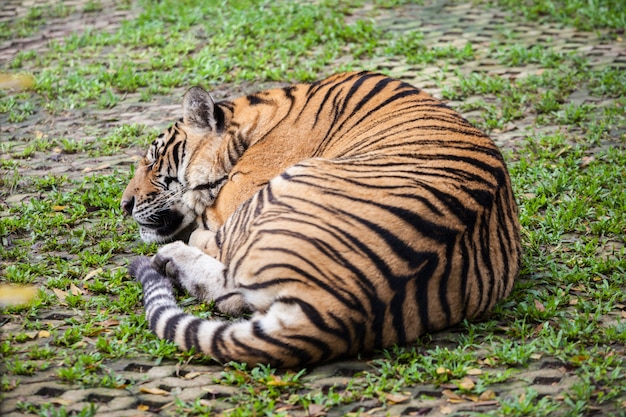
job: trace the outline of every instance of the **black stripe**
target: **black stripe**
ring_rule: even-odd
[[[262,97],[259,94],[261,93],[256,93],[258,94],[251,94],[246,97],[248,101],[251,106],[254,106],[262,104],[272,104],[272,101]]]
[[[176,334],[177,328],[181,320],[187,316],[187,314],[182,312],[167,319],[163,332],[163,338],[170,341],[174,342]]]
[[[224,335],[225,331],[229,328],[232,323],[224,322],[214,331],[212,340],[211,341],[211,348],[212,356],[220,362],[222,363],[228,361],[228,347]],[[223,352],[225,347],[227,352],[225,355]]]
[[[289,344],[271,336],[262,329],[260,320],[252,322],[252,335],[264,342],[278,347],[288,352],[286,356],[294,357],[298,359],[298,363],[311,363],[312,357],[308,351]],[[281,359],[279,359],[280,362],[285,362]]]
[[[149,326],[152,331],[156,332],[156,328],[161,316],[164,312],[174,308],[173,306],[169,305],[162,305],[156,308],[157,309],[152,310],[151,315],[149,322]]]
[[[208,190],[211,191],[217,188],[222,185],[228,180],[228,177],[229,176],[225,175],[220,178],[214,181],[210,181],[204,184],[199,185],[193,188],[194,191],[204,190]]]
[[[202,352],[198,336],[198,330],[203,321],[203,320],[198,318],[194,318],[187,326],[184,333],[185,343],[184,349],[187,350],[192,348],[192,347],[196,349],[196,352]]]

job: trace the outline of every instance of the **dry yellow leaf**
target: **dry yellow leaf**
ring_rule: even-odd
[[[61,212],[68,208],[68,206],[64,205],[54,205],[53,207],[52,205],[52,210],[56,212]]]
[[[496,397],[496,393],[492,390],[487,390],[482,393],[481,393],[479,397],[479,401],[487,401],[494,400]]]
[[[84,339],[73,344],[72,347],[74,349],[81,349],[87,347],[88,343]]]
[[[498,362],[497,358],[486,358],[482,361],[484,365],[490,366],[496,366]]]
[[[32,331],[28,332],[25,332],[24,335],[28,337],[28,338],[32,340],[33,339],[37,338],[39,333],[38,331]]]
[[[137,406],[137,410],[142,411],[147,411],[149,410],[149,406],[143,404],[139,404],[141,405]]]
[[[457,382],[457,386],[461,389],[468,391],[474,388],[475,384],[473,380],[467,377],[466,377],[461,380]]]
[[[154,395],[168,395],[171,393],[167,391],[157,387],[149,388],[151,387],[141,387],[140,390],[141,392]]]
[[[98,325],[106,328],[119,325],[120,323],[118,320],[114,319],[109,319],[95,323]]]
[[[384,396],[386,400],[392,403],[399,404],[407,401],[411,398],[410,395],[407,395],[395,393],[386,393]]]
[[[208,372],[188,372],[190,373],[186,373],[183,377],[185,379],[193,379],[199,376],[204,374],[208,374]]]
[[[84,281],[90,280],[90,279],[99,274],[104,271],[103,270],[102,268],[98,268],[88,273],[83,280]]]
[[[467,373],[467,375],[473,376],[482,375],[483,373],[484,372],[480,369],[476,368],[470,368],[472,369],[468,369],[466,373]]]
[[[95,171],[97,171],[109,168],[111,164],[107,163],[103,163],[95,167],[87,167],[82,170],[83,173],[87,173]]]
[[[34,298],[37,292],[37,288],[33,286],[22,286],[4,285],[0,285],[0,306],[12,306],[26,304],[33,298]]]
[[[79,288],[72,283],[70,286],[70,293],[75,296],[84,294],[84,291]]]
[[[51,336],[50,332],[45,330],[41,330],[40,332],[39,330],[38,337],[41,338],[46,338]]]
[[[67,305],[66,301],[65,301],[68,295],[68,293],[62,290],[56,288],[52,288],[53,291],[58,298],[61,305]]]
[[[15,91],[31,89],[35,86],[35,79],[32,75],[26,74],[16,74],[0,73],[0,90],[13,90]]]
[[[453,411],[451,407],[447,406],[444,405],[439,408],[439,412],[444,415],[448,415],[449,414]]]
[[[455,403],[466,402],[466,400],[454,392],[448,389],[442,390],[442,394],[447,398],[448,402]]]
[[[450,373],[449,369],[448,369],[444,367],[440,367],[438,368],[437,368],[436,372],[438,375],[447,374],[445,373]]]

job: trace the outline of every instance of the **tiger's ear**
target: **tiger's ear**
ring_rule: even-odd
[[[184,124],[194,129],[202,131],[210,130],[215,131],[217,127],[217,123],[215,115],[215,104],[210,94],[200,87],[195,86],[189,89],[185,94],[183,98],[183,120]]]

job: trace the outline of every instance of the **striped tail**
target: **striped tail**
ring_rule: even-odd
[[[346,345],[333,349],[324,343],[311,350],[309,343],[297,343],[303,336],[294,335],[311,324],[297,304],[279,303],[264,313],[258,312],[248,319],[233,321],[202,319],[186,313],[177,305],[172,284],[166,276],[153,268],[148,257],[138,257],[128,266],[129,274],[143,285],[145,313],[150,329],[160,338],[175,342],[183,352],[192,349],[210,356],[221,364],[232,361],[243,362],[253,365],[260,363],[269,364],[276,367],[295,367],[335,357],[346,352]],[[288,340],[280,340],[282,336],[287,336]]]

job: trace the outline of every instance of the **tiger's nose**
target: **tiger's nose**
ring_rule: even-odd
[[[121,203],[121,207],[123,211],[126,215],[132,215],[132,213],[134,206],[135,201],[134,197],[130,197],[129,199],[122,199]]]

